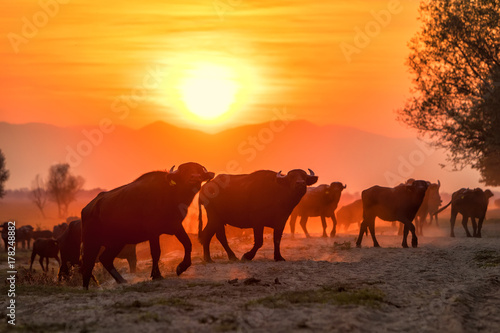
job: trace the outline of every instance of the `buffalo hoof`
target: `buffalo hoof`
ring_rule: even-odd
[[[119,284],[127,284],[128,282],[126,279],[122,278],[115,281]]]
[[[210,264],[215,262],[209,257],[210,258],[204,258],[204,262]]]
[[[360,242],[359,244],[357,243],[356,242],[356,247],[359,248],[361,248],[362,247]]]
[[[277,257],[276,257],[273,259],[277,262],[282,261],[287,261],[281,256]]]
[[[229,256],[229,260],[233,262],[237,262],[240,260],[235,256],[231,256],[230,258]]]
[[[413,248],[417,248],[418,246],[418,241],[412,241],[412,246]]]
[[[328,237],[326,233],[325,232],[322,236],[323,238],[327,238]]]
[[[403,248],[409,248],[408,244],[404,243],[402,245]]]
[[[162,280],[163,278],[161,274],[159,275],[152,276],[152,280],[158,281],[156,280]]]
[[[177,266],[176,273],[178,276],[182,274],[185,271],[191,266],[191,263],[184,263],[182,262]]]
[[[251,261],[253,258],[255,256],[248,253],[246,253],[242,256],[241,261],[245,262],[243,261]]]
[[[332,238],[336,236],[336,233],[332,232],[330,235],[331,239]]]

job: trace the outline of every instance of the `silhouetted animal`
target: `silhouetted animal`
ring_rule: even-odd
[[[60,260],[58,255],[59,247],[58,243],[55,239],[49,238],[39,238],[34,241],[33,246],[30,265],[30,270],[32,270],[32,265],[36,255],[39,255],[40,257],[39,261],[43,271],[47,271],[48,273],[49,258],[55,258],[60,266]],[[44,269],[43,262],[44,257],[46,260],[46,266]]]
[[[60,224],[54,226],[53,229],[52,233],[54,238],[57,239],[61,236],[68,227],[68,223],[64,222]]]
[[[333,223],[333,227],[329,237],[334,237],[336,233],[337,219],[336,221],[335,213],[342,191],[347,187],[339,182],[332,182],[330,185],[324,184],[314,187],[308,188],[306,193],[292,212],[290,218],[290,225],[292,237],[294,237],[296,220],[298,216],[301,216],[300,224],[307,238],[311,237],[310,236],[307,230],[306,224],[309,217],[320,217],[322,222],[323,232],[322,236],[327,238],[326,227],[326,217],[330,217]]]
[[[144,174],[131,183],[107,192],[102,192],[82,210],[83,270],[83,286],[87,289],[92,271],[101,246],[106,248],[100,256],[100,262],[119,284],[127,281],[117,272],[113,264],[113,260],[126,244],[135,244],[145,241],[149,241],[152,255],[152,267],[151,278],[160,279],[161,275],[158,265],[161,250],[159,240],[161,234],[175,235],[183,245],[185,250],[184,260],[178,265],[176,272],[179,275],[191,265],[191,256],[192,244],[182,224],[187,212],[188,207],[201,187],[201,183],[214,178],[214,172],[209,172],[201,164],[191,162],[180,165],[175,172],[173,166],[169,173],[157,171]]]
[[[448,204],[437,211],[436,214],[442,211],[451,205],[451,218],[450,216],[451,231],[450,236],[455,238],[454,229],[456,218],[458,213],[462,214],[462,224],[466,232],[467,237],[481,237],[481,231],[483,222],[485,218],[489,200],[489,198],[493,196],[493,193],[488,189],[484,191],[480,188],[472,189],[468,189],[462,188],[452,194],[452,198]],[[474,233],[471,235],[466,224],[470,216]],[[478,223],[476,226],[476,218],[478,218]]]
[[[48,230],[36,230],[34,231],[33,232],[33,239],[44,238],[52,238],[53,236],[53,235],[52,231]]]
[[[415,228],[412,222],[422,202],[430,182],[420,180],[416,180],[411,184],[402,184],[393,188],[374,186],[362,192],[363,210],[363,221],[361,225],[359,235],[356,244],[357,247],[361,247],[362,237],[368,227],[375,247],[379,247],[375,234],[374,226],[376,217],[386,221],[401,221],[404,225],[403,239],[402,246],[407,248],[407,235],[410,230],[412,234],[412,247],[418,247],[418,240],[415,232]]]
[[[343,226],[344,230],[347,230],[352,223],[356,223],[360,226],[363,219],[363,204],[361,198],[347,205],[343,206],[337,211],[336,215],[339,226]]]
[[[208,262],[212,262],[210,255],[210,241],[215,234],[227,253],[230,260],[237,260],[236,256],[227,243],[224,226],[229,225],[240,228],[253,228],[254,236],[254,246],[250,251],[244,254],[242,260],[252,260],[258,250],[263,244],[263,235],[264,227],[274,228],[274,260],[279,261],[284,260],[280,252],[280,243],[284,227],[291,212],[305,194],[308,186],[316,183],[318,178],[311,170],[309,175],[303,170],[296,169],[288,172],[287,176],[272,171],[264,170],[257,171],[250,174],[232,175],[219,175],[212,181],[205,184],[200,192],[199,203],[199,239],[203,246],[204,260]],[[208,221],[206,227],[202,230],[203,226],[201,204],[206,208]]]
[[[68,227],[63,233],[59,239],[58,238],[61,257],[61,264],[58,276],[59,280],[65,277],[69,276],[70,268],[74,266],[78,266],[81,267],[80,252],[81,254],[81,237],[82,233],[81,224],[81,220],[75,220],[70,223]],[[117,256],[117,258],[126,259],[128,262],[131,273],[135,273],[136,269],[137,258],[136,253],[136,244],[129,244],[124,246],[121,252]],[[102,247],[100,253],[105,249]]]
[[[26,248],[26,243],[29,250],[30,246],[31,240],[33,237],[33,232],[34,228],[30,225],[24,225],[26,226],[22,226],[16,230],[16,243],[18,242],[22,242],[22,249]]]
[[[428,188],[425,194],[424,198],[420,207],[415,217],[414,224],[415,224],[416,232],[419,236],[423,235],[423,228],[427,223],[427,215],[430,215],[430,219],[429,224],[431,224],[434,217],[436,221],[436,225],[438,225],[438,217],[435,213],[439,208],[442,202],[439,192],[440,186],[440,182],[439,179],[437,183],[431,183]],[[404,225],[400,224],[398,234],[401,235],[403,234],[403,226]]]

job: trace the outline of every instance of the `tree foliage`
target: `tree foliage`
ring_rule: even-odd
[[[2,151],[0,149],[0,198],[2,198],[5,194],[4,183],[8,180],[9,176],[9,172],[6,168],[5,156],[4,155]]]
[[[410,126],[417,129],[422,136],[429,135],[435,145],[449,151],[448,159],[454,167],[459,169],[468,165],[480,171],[484,184],[496,186],[500,185],[500,0],[423,0],[420,7],[421,29],[409,43],[410,51],[408,62],[411,71],[414,75],[412,97],[408,99],[404,108],[399,111],[399,119]]]
[[[63,218],[67,216],[69,204],[74,201],[75,201],[77,192],[83,187],[84,179],[80,176],[75,176],[71,174],[69,168],[70,168],[69,164],[57,164],[50,167],[49,171],[49,175],[47,183],[47,192],[49,199],[53,201],[58,205],[59,217]]]

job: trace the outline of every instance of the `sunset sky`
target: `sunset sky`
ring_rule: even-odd
[[[273,108],[285,107],[298,119],[306,119],[317,124],[341,124],[390,136],[410,136],[414,135],[395,120],[395,112],[410,94],[410,76],[405,65],[408,52],[407,43],[418,29],[418,1],[364,0],[319,1],[293,0],[186,0],[182,1],[148,0],[116,1],[60,0],[43,10],[39,2],[32,0],[9,0],[0,2],[1,59],[0,82],[0,120],[13,123],[40,122],[61,126],[94,125],[106,116],[118,124],[138,128],[158,120],[211,132],[244,124],[270,121]],[[228,112],[218,118],[206,120],[190,111],[211,104],[193,97],[204,94],[206,99],[220,93],[219,104],[212,107],[226,108]],[[358,31],[369,29],[369,40],[361,40]],[[381,15],[377,23],[373,13],[382,12],[391,16]],[[219,80],[211,85],[210,75],[218,76]],[[198,87],[209,82],[207,90]],[[347,57],[345,49],[352,51]]]

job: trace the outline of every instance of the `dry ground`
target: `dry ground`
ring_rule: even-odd
[[[354,248],[355,228],[332,239],[315,238],[305,239],[300,233],[294,241],[288,233],[283,237],[282,254],[288,261],[275,263],[272,259],[272,236],[266,233],[264,245],[252,262],[230,263],[216,239],[212,239],[212,253],[216,264],[205,264],[201,261],[201,247],[194,240],[193,266],[178,278],[175,274],[175,267],[181,260],[182,252],[172,237],[167,240],[174,245],[163,253],[160,267],[165,278],[161,281],[149,281],[150,262],[147,245],[140,245],[138,252],[141,259],[138,274],[130,275],[125,261],[116,264],[131,284],[117,286],[100,267],[96,271],[102,285],[85,292],[79,285],[78,277],[59,286],[55,281],[56,271],[43,276],[37,261],[32,276],[27,272],[29,251],[18,250],[17,312],[16,331],[40,332],[323,332],[500,332],[500,220],[485,223],[482,239],[465,238],[461,225],[456,228],[457,239],[448,237],[448,224],[443,221],[440,228],[432,227],[426,230],[426,236],[420,237],[419,248],[401,249],[401,236],[397,236],[388,223],[377,223],[377,237],[382,248],[373,248],[370,237],[364,238],[362,249]],[[253,240],[250,235],[228,240],[239,257],[250,248]],[[0,313],[5,319],[7,300],[4,285],[0,302]],[[6,272],[6,255],[0,255],[0,273],[3,280]],[[1,332],[11,328],[2,321],[0,328]]]

